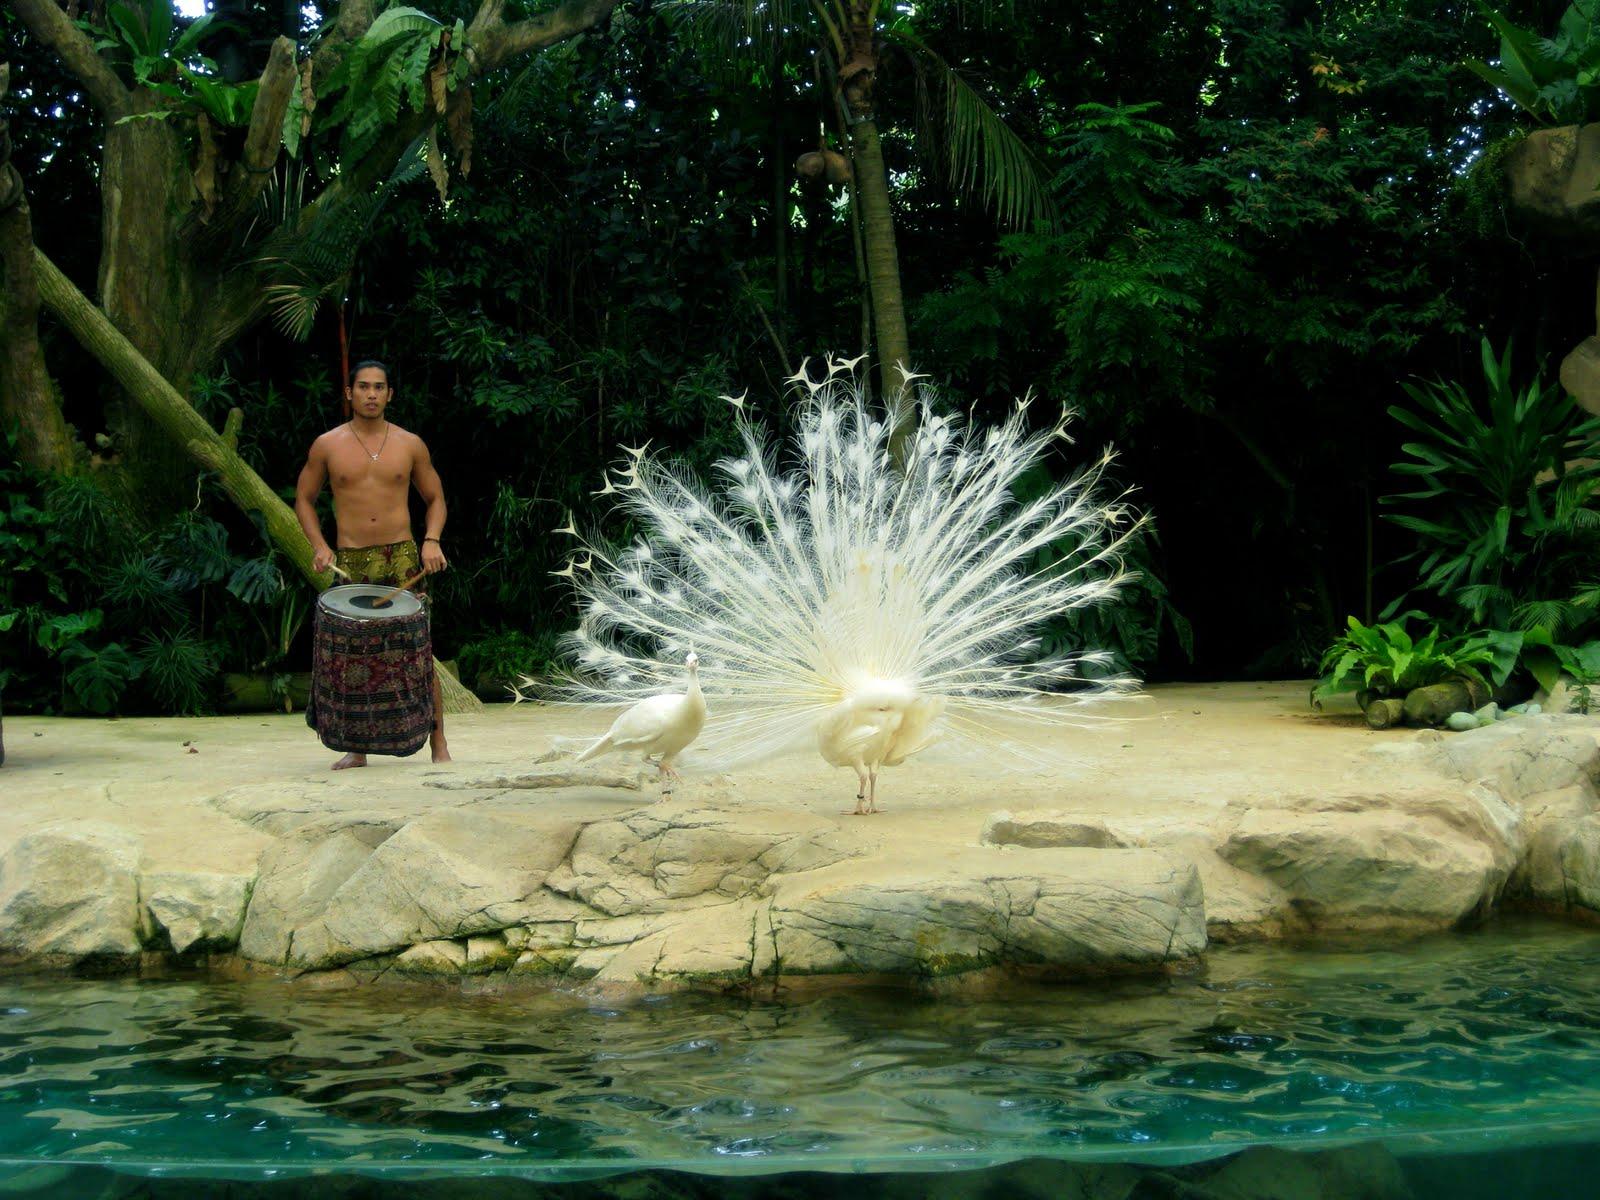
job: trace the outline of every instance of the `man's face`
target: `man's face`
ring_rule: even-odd
[[[347,390],[347,397],[355,414],[368,419],[380,418],[392,394],[386,374],[381,368],[367,367],[358,372],[352,384]]]

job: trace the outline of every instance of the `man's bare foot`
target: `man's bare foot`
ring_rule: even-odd
[[[432,747],[432,762],[436,764],[441,763],[448,763],[453,761],[452,757],[449,751],[447,744],[441,743]]]
[[[330,766],[330,770],[341,770],[350,768],[363,767],[367,765],[367,759],[365,754],[355,753],[348,753]]]

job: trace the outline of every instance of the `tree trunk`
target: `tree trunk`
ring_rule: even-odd
[[[330,584],[330,576],[312,570],[313,552],[294,513],[236,452],[235,443],[243,413],[233,409],[223,434],[217,434],[138,350],[41,252],[35,251],[35,270],[41,298],[85,349],[101,362],[156,426],[199,465],[216,473],[229,497],[248,514],[259,514],[268,537],[319,591]],[[447,712],[473,711],[481,707],[476,698],[435,663]]]
[[[850,7],[849,58],[840,66],[840,87],[851,119],[850,144],[857,196],[859,200],[881,388],[884,402],[896,416],[896,427],[890,443],[891,454],[901,462],[912,426],[912,414],[900,405],[904,389],[903,369],[910,370],[910,351],[887,175],[875,115],[873,88],[879,61],[874,35],[872,7],[862,0],[854,0]]]
[[[900,395],[904,385],[900,368],[910,369],[910,351],[888,183],[875,121],[858,121],[852,130],[853,159],[858,175],[857,189],[860,200],[867,275],[871,295],[880,381],[886,399]]]
[[[790,166],[785,151],[782,76],[781,67],[775,48],[769,64],[773,146],[772,156],[774,195],[773,199],[774,245],[775,322],[780,338],[786,334],[788,308],[788,240],[790,228],[791,192]]]
[[[39,294],[34,276],[31,216],[22,179],[11,162],[8,123],[0,116],[0,435],[13,424],[17,429],[19,458],[33,469],[66,473],[76,468],[79,455],[44,361],[37,325]],[[0,99],[8,92],[9,65],[0,63]]]
[[[107,127],[102,165],[102,249],[97,287],[101,309],[137,351],[180,396],[187,396],[194,375],[210,367],[221,347],[207,343],[221,280],[217,265],[223,256],[200,244],[189,228],[199,202],[180,124],[194,125],[186,119],[138,119]],[[194,468],[138,397],[129,393],[113,411],[125,465],[138,495],[157,512],[172,509],[189,490]],[[154,109],[154,94],[140,90],[132,96],[136,111]]]
[[[15,423],[18,439],[17,450],[20,461],[32,469],[68,474],[78,466],[76,446],[45,363],[36,328],[39,296],[34,276],[31,220],[26,200],[0,214],[0,421],[7,427]]]
[[[1400,726],[1404,720],[1404,702],[1399,698],[1372,699],[1363,710],[1368,726],[1376,730],[1380,730]]]

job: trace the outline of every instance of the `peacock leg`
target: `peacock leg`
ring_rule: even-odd
[[[858,776],[858,790],[855,810],[846,810],[845,815],[864,815],[870,810],[862,806],[867,802],[868,782],[868,774],[864,765],[859,760],[853,764]]]
[[[868,789],[868,804],[866,812],[872,814],[879,811],[876,805],[876,787],[878,772],[875,767],[870,773]]]

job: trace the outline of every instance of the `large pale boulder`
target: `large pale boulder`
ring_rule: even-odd
[[[231,949],[239,942],[254,876],[235,873],[195,871],[144,872],[139,879],[139,893],[152,935],[164,933],[174,952],[181,955],[192,948]]]
[[[1520,814],[1526,850],[1507,887],[1508,898],[1530,901],[1540,907],[1600,909],[1600,849],[1594,841],[1600,810],[1600,719],[1575,714],[1549,713],[1520,717],[1447,739],[1418,741],[1411,750],[1424,764],[1455,778],[1480,781],[1498,791]]]
[[[578,837],[568,862],[549,875],[548,887],[609,915],[664,911],[700,904],[706,896],[728,900],[755,894],[772,875],[813,870],[844,859],[859,850],[834,822],[793,810],[745,807],[734,810],[702,808],[686,802],[677,805],[661,804],[586,826]]]
[[[1585,785],[1578,784],[1540,793],[1522,799],[1521,803],[1527,835],[1527,849],[1510,882],[1508,895],[1533,901],[1540,906],[1567,907],[1576,902],[1567,870],[1570,843],[1582,822],[1600,808],[1595,792]]]
[[[395,826],[363,818],[351,824],[329,819],[304,826],[277,841],[263,854],[240,936],[239,949],[244,958],[281,965],[287,961],[297,932],[321,916],[329,898],[370,857],[372,850],[393,834]]]
[[[102,822],[83,821],[42,827],[23,835],[0,854],[0,956],[40,961],[133,956],[140,951],[138,881],[140,841],[122,829]]]
[[[1593,912],[1600,912],[1600,814],[1591,813],[1574,825],[1559,847],[1561,873],[1567,884],[1566,901],[1569,906],[1580,906]]]
[[[626,917],[595,924],[618,927],[604,930],[589,926],[577,940],[590,942],[574,955],[569,969],[581,976],[591,976],[601,983],[658,983],[673,980],[736,983],[773,975],[776,961],[769,900],[749,900],[712,905],[686,912],[640,918]],[[633,921],[644,922],[628,929]]]
[[[1506,798],[1514,800],[1575,785],[1594,786],[1600,779],[1600,721],[1578,715],[1538,714],[1518,717],[1452,737],[1414,742],[1424,764],[1449,776],[1468,781],[1483,780],[1493,784]]]
[[[1003,811],[989,815],[980,838],[985,845],[1031,847],[1082,847],[1153,848],[1193,864],[1200,876],[1204,895],[1208,938],[1222,942],[1278,936],[1301,920],[1293,912],[1292,898],[1271,880],[1234,866],[1219,856],[1218,847],[1224,837],[1215,826],[1215,814],[1198,814],[1189,820],[1152,820],[1089,812],[1037,810],[1021,814]]]
[[[430,940],[410,947],[395,958],[391,969],[402,975],[415,974],[432,976],[445,975],[458,975],[465,972],[467,965],[467,950],[463,943],[451,940]]]
[[[1590,415],[1600,415],[1600,336],[1590,335],[1568,352],[1560,364],[1558,376],[1561,387]]]
[[[1271,806],[1246,807],[1218,852],[1231,865],[1273,881],[1289,897],[1297,916],[1317,928],[1447,927],[1474,915],[1487,915],[1525,849],[1519,815],[1493,788],[1471,784],[1464,788],[1416,788],[1285,797]]]
[[[519,952],[512,974],[558,974],[628,985],[683,981],[739,983],[804,975],[904,975],[931,979],[989,967],[1038,968],[1064,977],[1125,970],[1152,970],[1199,955],[1206,943],[1201,887],[1193,867],[1156,851],[971,850],[933,855],[912,868],[901,860],[869,859],[772,879],[761,895],[726,898],[714,891],[703,892],[698,905],[577,920],[521,930],[504,941]]]
[[[283,837],[302,829],[317,830],[333,825],[372,824],[394,828],[425,809],[410,788],[388,795],[370,793],[358,787],[329,780],[312,783],[301,781],[238,785],[208,798],[205,803],[223,814],[268,835]]]
[[[549,870],[565,858],[580,830],[577,821],[541,820],[537,813],[480,812],[470,808],[449,808],[431,813],[402,827],[379,845],[323,898],[318,912],[306,914],[296,929],[288,963],[301,968],[324,967],[388,952],[425,941],[461,938],[521,924],[539,916],[542,885]]]
[[[981,851],[911,869],[893,861],[876,861],[860,876],[816,888],[786,888],[773,900],[769,934],[783,975],[821,973],[943,975],[990,966],[1038,966],[1070,973],[1155,967],[1199,954],[1207,944],[1200,878],[1192,866],[1151,850],[1020,849],[1002,853]]]

